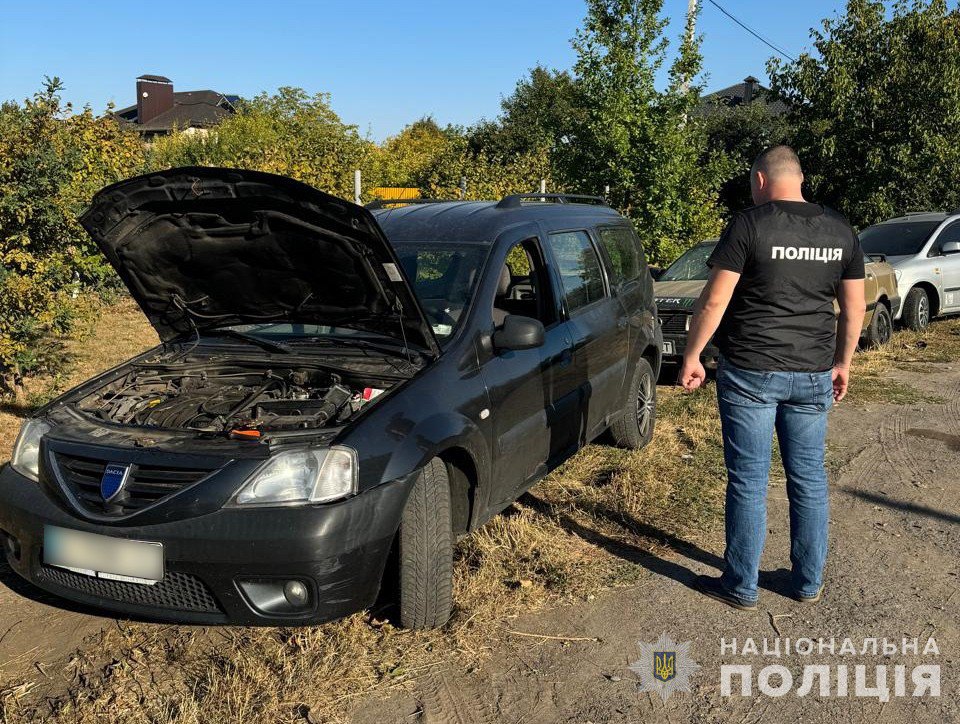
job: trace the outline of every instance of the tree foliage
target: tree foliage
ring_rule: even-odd
[[[667,89],[659,90],[654,81],[668,59],[669,42],[663,35],[668,21],[661,16],[662,0],[589,0],[587,17],[574,42],[578,56],[575,68],[585,113],[585,120],[566,151],[572,159],[565,165],[577,172],[571,183],[582,193],[600,193],[609,185],[611,202],[632,218],[653,259],[667,261],[697,241],[717,233],[722,222],[715,195],[725,166],[708,152],[702,127],[692,116],[699,98],[699,87],[693,82],[700,70],[699,40],[685,33],[669,69]]]
[[[801,55],[794,64],[772,60],[770,66],[773,88],[792,104],[791,122],[796,126],[795,144],[804,163],[808,182],[815,197],[841,210],[857,225],[870,224],[907,211],[960,207],[960,188],[955,181],[960,175],[960,11],[948,8],[945,0],[901,0],[892,4],[892,13],[881,0],[848,0],[844,14],[823,21],[821,30],[810,31],[816,53]]]
[[[140,140],[109,117],[96,118],[88,108],[76,115],[60,101],[61,82],[55,78],[47,81],[43,90],[21,104],[7,102],[0,107],[0,392],[19,393],[25,376],[38,369],[57,371],[63,359],[59,341],[88,306],[83,289],[100,290],[115,278],[76,219],[97,189],[139,171],[143,158]]]
[[[343,198],[353,199],[353,170],[367,168],[374,158],[374,144],[360,135],[355,126],[344,123],[331,108],[329,94],[322,93],[311,96],[300,88],[283,87],[275,94],[261,94],[246,102],[241,102],[238,111],[209,132],[177,133],[158,139],[149,152],[148,163],[150,170],[187,165],[215,166],[252,169],[291,177]]]

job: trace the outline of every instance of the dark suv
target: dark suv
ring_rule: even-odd
[[[404,626],[442,625],[450,615],[454,536],[476,529],[591,439],[609,430],[615,442],[636,449],[651,439],[661,345],[650,279],[637,236],[627,221],[601,202],[563,196],[509,196],[498,202],[438,202],[368,210],[281,176],[227,169],[183,168],[135,178],[103,189],[81,220],[159,333],[163,344],[85,383],[49,404],[23,425],[11,462],[0,474],[0,532],[10,566],[37,586],[76,601],[150,618],[202,623],[310,624],[343,616],[372,604],[382,587],[396,593]]]

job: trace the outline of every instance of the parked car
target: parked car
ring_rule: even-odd
[[[960,211],[951,213],[929,212],[907,214],[864,229],[860,234],[861,244],[865,252],[875,255],[883,255],[894,268],[903,299],[902,309],[895,310],[894,319],[910,329],[921,331],[925,329],[932,318],[944,314],[960,312]]]
[[[709,277],[707,261],[717,244],[717,238],[697,244],[688,250],[658,275],[654,289],[663,336],[663,362],[680,362],[684,353],[694,305]],[[867,304],[867,313],[864,320],[862,342],[870,346],[888,342],[892,333],[892,316],[899,308],[900,300],[893,268],[880,257],[872,257],[866,263],[865,291]],[[705,349],[702,357],[707,364],[715,364],[720,352],[711,341]],[[839,307],[835,304],[836,311],[839,315]]]
[[[137,616],[188,622],[298,625],[330,620],[369,606],[393,582],[403,625],[416,628],[441,625],[451,613],[453,540],[483,524],[588,441],[608,430],[618,444],[638,449],[652,439],[661,342],[649,274],[632,225],[599,200],[561,196],[509,196],[497,202],[450,202],[368,210],[281,176],[229,169],[183,168],[133,178],[102,190],[81,221],[159,333],[162,344],[69,391],[24,422],[10,463],[0,471],[0,535],[9,565],[22,577],[64,598]]]

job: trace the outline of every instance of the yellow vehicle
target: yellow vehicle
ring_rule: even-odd
[[[663,362],[679,362],[684,352],[694,304],[705,284],[709,274],[707,260],[719,240],[713,239],[698,244],[687,251],[664,270],[654,273],[654,289],[663,335]],[[862,341],[865,346],[874,346],[889,341],[893,330],[893,320],[901,304],[894,268],[881,256],[869,256],[865,268],[865,290],[867,309],[863,328]],[[706,363],[715,362],[719,352],[711,342],[704,350],[703,357]],[[835,304],[835,310],[839,315],[839,307]]]

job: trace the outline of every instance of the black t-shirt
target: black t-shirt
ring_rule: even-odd
[[[773,201],[739,212],[729,223],[708,262],[709,266],[741,273],[740,278],[716,335],[716,342],[723,355],[734,365],[745,369],[771,371],[823,371],[832,367],[836,344],[836,322],[834,306],[841,279],[864,279],[864,256],[857,237],[844,217],[831,209],[819,205],[794,201]]]

